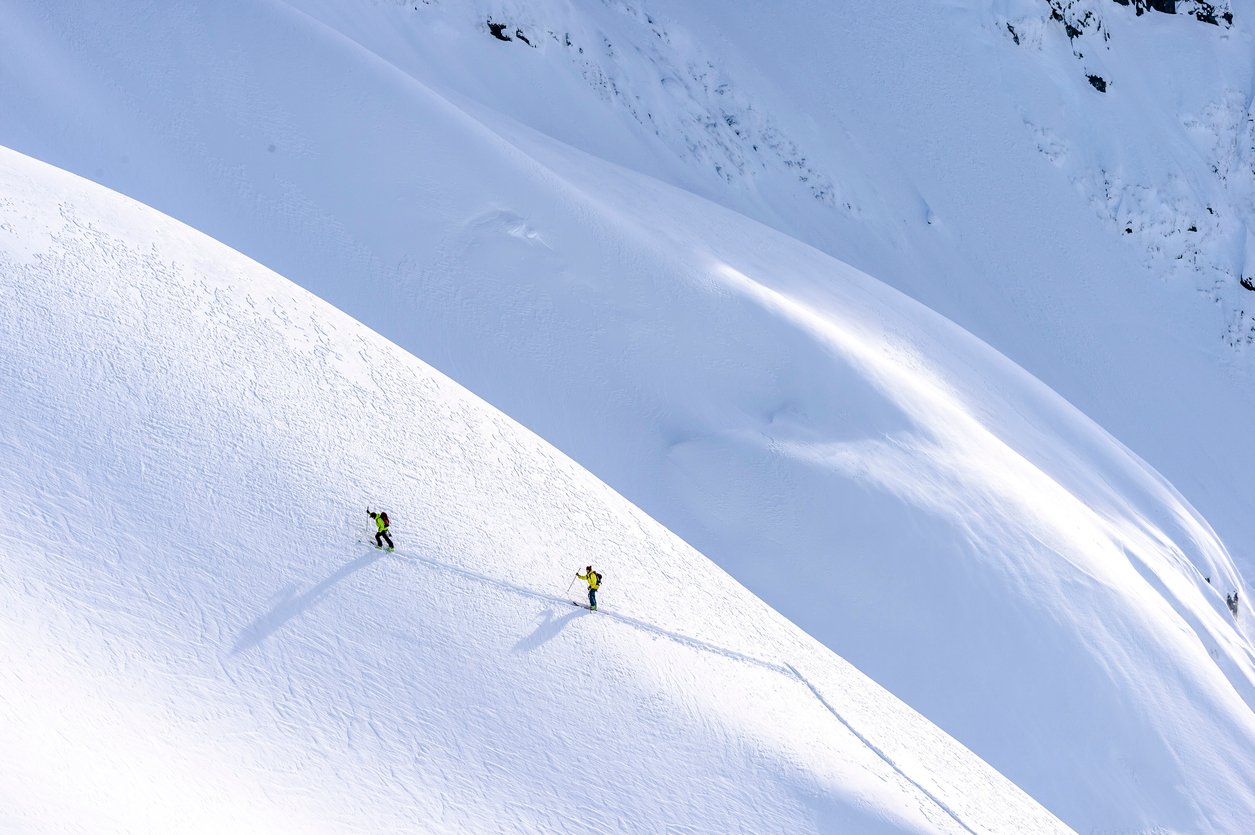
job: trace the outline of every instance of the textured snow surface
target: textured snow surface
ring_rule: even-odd
[[[0,447],[0,751],[0,828],[5,832],[641,832],[1065,831],[1061,824],[972,754],[759,602],[740,585],[544,442],[387,341],[255,263],[145,207],[6,150],[0,153],[0,389],[5,406]],[[591,559],[606,574],[602,614],[573,607],[564,591],[574,570]],[[389,556],[364,543],[366,503],[387,503],[399,549]]]
[[[1045,2],[850,5],[802,0],[769,3],[496,1],[409,3],[300,1],[208,6],[10,3],[0,10],[0,142],[109,185],[192,225],[294,280],[443,371],[556,446],[747,585],[756,594],[958,739],[1076,829],[1246,832],[1255,828],[1251,646],[1222,601],[1236,587],[1255,532],[1248,482],[1255,465],[1250,357],[1233,335],[1247,290],[1215,282],[1249,255],[1249,126],[1255,48],[1242,8],[1230,29],[1101,2],[1069,4],[1074,23],[1092,10],[1104,25],[1071,39]],[[852,268],[850,264],[925,303],[1011,360]],[[531,40],[492,38],[488,17]],[[1111,81],[1104,95],[1089,85],[1087,72]]]

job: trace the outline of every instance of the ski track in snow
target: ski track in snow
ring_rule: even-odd
[[[283,601],[248,627],[232,649],[232,654],[250,649],[263,641],[308,607],[316,604],[329,588],[355,572],[383,559],[400,558],[405,564],[417,564],[452,573],[479,586],[489,586],[510,594],[550,604],[562,604],[575,601],[530,589],[398,548],[390,553],[379,551],[368,553],[346,564],[308,590]],[[857,731],[841,713],[829,702],[815,685],[791,664],[766,660],[680,634],[605,608],[603,604],[598,610],[596,616],[704,653],[710,653],[738,663],[751,665],[784,676],[806,688],[836,720],[865,746],[951,818],[966,832],[973,832],[949,806],[913,779],[868,738]],[[584,604],[575,603],[582,610],[554,620],[548,613],[533,633],[522,638],[512,649],[516,652],[530,652],[555,637],[573,618],[584,614],[593,615]],[[373,545],[361,543],[366,548],[375,549]]]
[[[7,569],[0,577],[0,748],[0,823],[11,832],[815,831],[1006,831],[1028,820],[1036,832],[1067,829],[1003,777],[754,598],[733,580],[535,436],[355,322],[234,253],[127,200],[7,151],[0,151],[0,189],[8,199],[0,220],[0,386],[8,406],[0,450],[0,547]],[[611,612],[563,614],[562,576],[591,557],[605,569]],[[389,556],[355,541],[380,503],[386,503],[401,550]],[[848,704],[858,718],[833,715],[836,703]]]
[[[1197,243],[1200,263],[1234,265],[1255,248],[1237,234],[1248,177],[1238,101],[1251,95],[1251,36],[1242,16],[1231,30],[1089,0],[1068,7],[1096,13],[1119,41],[1069,36],[1039,0],[885,7],[864,15],[830,3],[604,5],[546,1],[361,5],[306,0],[228,10],[14,3],[3,8],[0,141],[139,198],[277,269],[445,372],[553,443],[1080,829],[1219,831],[1255,817],[1250,612],[1233,619],[1222,605],[1255,530],[1243,490],[1251,469],[1249,357],[1218,343],[1216,322],[1236,321],[1246,290],[1227,288],[1233,309],[1200,298],[1189,271],[1171,280],[1142,267],[1147,245],[1161,262]],[[157,453],[232,457],[241,463],[192,499],[257,536],[199,542],[153,533],[202,588],[217,576],[196,554],[265,551],[276,572],[250,578],[228,623],[199,595],[180,602],[227,658],[365,655],[389,619],[364,606],[353,613],[371,632],[342,642],[323,620],[353,625],[336,594],[374,580],[380,564],[347,568],[339,550],[289,554],[266,509],[233,505],[236,485],[277,496],[305,471],[283,443],[248,460],[249,439],[189,441],[202,420],[233,425],[237,411],[208,398],[194,410],[151,404],[124,413]],[[594,533],[614,525],[509,453],[493,452],[499,466],[554,502],[551,515],[513,517],[513,538],[470,516],[469,486],[443,479],[505,436],[452,433],[392,482],[379,452],[404,447],[415,427],[342,441],[317,409],[277,409],[272,400],[310,396],[226,362],[232,402],[266,407],[248,431],[303,438],[341,480],[314,473],[296,528],[342,518],[349,493],[371,502],[412,494],[415,518],[448,536],[432,558],[471,570],[551,531],[539,549],[584,557],[623,551]],[[338,368],[310,386],[366,424],[414,381],[377,362],[375,344],[251,286],[200,284],[218,310],[259,327],[257,341],[230,342],[242,356],[300,356],[294,365]],[[855,209],[843,213],[810,198],[781,166],[726,184],[692,166],[737,153],[733,139],[688,147],[708,129],[686,119],[722,100],[698,82],[709,63],[737,81],[731,99],[756,105]],[[667,112],[667,136],[648,135],[592,94],[577,58],[491,39],[483,18],[508,14],[614,45],[587,61],[646,100],[660,66],[695,76]],[[96,482],[130,484],[156,507],[162,456],[138,456],[138,476],[94,426],[68,426],[55,409],[8,449],[14,461],[74,437],[112,463],[47,479],[38,496],[83,496]],[[161,290],[172,273],[90,233],[82,244],[136,268],[115,309],[125,326],[158,339],[150,308],[205,315]],[[895,763],[913,763],[868,729],[892,725],[831,676],[799,666]],[[618,600],[610,607],[656,625],[727,603],[694,589],[668,609],[651,600]],[[525,625],[493,620],[510,642],[539,628],[536,653],[567,645],[571,623],[541,611]],[[145,611],[118,605],[132,589],[76,579],[86,605],[139,627]],[[14,528],[65,526],[79,538],[91,503],[70,497],[67,513],[15,517]],[[963,326],[1045,381],[1042,387],[1011,363],[848,265],[888,282]],[[657,563],[614,587],[692,586],[692,577]],[[122,502],[98,510],[101,530],[146,530],[147,517]],[[111,380],[109,347],[68,365],[64,379]],[[86,548],[125,568],[147,544],[130,537]],[[676,632],[749,653],[762,634],[735,641],[697,622]],[[143,604],[159,605],[171,579],[140,578]],[[975,827],[955,788],[920,781]],[[356,526],[314,526],[313,543],[352,539]],[[1188,225],[1213,200],[1231,204],[1215,227]],[[13,372],[21,391],[43,391],[36,363]],[[536,553],[501,576],[554,570]],[[143,367],[157,375],[182,371],[154,350]],[[136,670],[143,657],[113,640],[119,667]],[[1017,45],[1003,23],[1036,20]],[[467,483],[486,492],[498,476],[474,472]],[[1114,82],[1102,95],[1084,77],[1095,71]],[[673,644],[635,629],[621,639]],[[581,533],[552,532],[557,517]],[[301,711],[284,707],[294,735]]]
[[[857,731],[828,701],[814,685],[791,665],[785,665],[788,672],[798,681],[807,688],[824,707],[830,713],[855,736],[905,779],[912,782],[910,777],[905,773],[882,751],[872,742]],[[968,827],[958,815],[942,801],[933,796],[926,788],[917,785],[917,788],[951,817],[965,832],[973,833],[972,829]]]

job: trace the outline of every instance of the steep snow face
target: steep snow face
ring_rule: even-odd
[[[6,832],[683,831],[1065,831],[1064,827],[1003,777],[758,601],[736,582],[539,439],[388,342],[260,266],[138,204],[5,150],[0,153],[0,389],[5,403],[0,450],[0,613],[0,748],[0,827]],[[603,614],[572,607],[564,591],[575,569],[590,560],[604,573]],[[387,555],[364,543],[367,503],[390,509],[399,550]]]
[[[184,218],[284,272],[444,370],[564,450],[948,731],[1077,828],[1219,830],[1255,816],[1250,643],[1235,628],[1222,596],[1242,584],[1220,538],[1171,485],[1057,395],[957,328],[799,238],[884,276],[996,344],[1107,425],[1221,514],[1229,536],[1252,529],[1240,484],[1255,453],[1237,430],[1251,412],[1251,387],[1195,340],[1213,314],[1175,283],[1150,293],[1130,242],[1099,225],[1089,199],[1044,156],[998,71],[1026,54],[982,7],[943,3],[850,19],[830,3],[722,4],[716,19],[703,4],[668,4],[664,31],[678,53],[655,53],[618,28],[628,6],[537,3],[528,8],[557,15],[575,40],[500,41],[489,31],[513,6],[307,3],[230,9],[4,8],[5,53],[20,56],[0,79],[10,119],[0,129],[16,146],[89,174]],[[778,159],[753,176],[721,178],[710,160],[732,158],[727,130],[686,155],[590,87],[577,50],[609,26],[643,50],[635,86],[665,56],[674,75],[698,59],[735,68],[736,94],[761,110],[752,132],[785,135],[839,198],[825,204]],[[666,121],[681,126],[709,93],[694,79]],[[1066,51],[1069,85],[1101,102]]]
[[[380,4],[389,21],[329,13],[318,0],[299,4],[422,81],[479,103],[484,120],[500,113],[581,149],[681,186],[785,231],[907,292],[990,343],[1068,398],[1182,487],[1230,542],[1255,541],[1247,491],[1255,450],[1245,439],[1247,417],[1255,407],[1249,350],[1255,283],[1255,28],[1225,3],[1177,3],[1179,14],[1146,13],[1147,2],[1124,6],[1105,0],[1012,0],[893,5],[872,11],[812,0],[733,5],[692,0],[586,4],[501,0],[466,3]],[[493,39],[486,20],[526,34],[530,43]]]
[[[1025,125],[1036,135],[1040,152],[1086,197],[1109,232],[1129,237],[1144,254],[1145,265],[1155,274],[1196,287],[1220,307],[1224,339],[1234,347],[1255,342],[1250,287],[1255,280],[1247,237],[1255,233],[1255,77],[1250,21],[1240,20],[1237,29],[1228,4],[1181,3],[1182,18],[1153,15],[1142,20],[1140,7],[1120,9],[1094,0],[1052,1],[1046,17],[1040,3],[1024,1],[1001,7],[996,21],[1019,48],[1005,63],[1054,80],[1048,85],[1022,79],[1038,96],[1020,98]],[[1082,75],[1101,96],[1078,96],[1071,81]]]
[[[1105,233],[1135,241],[1152,272],[1198,287],[1222,306],[1222,321],[1211,324],[1234,345],[1248,341],[1246,238],[1255,221],[1255,117],[1251,110],[1255,46],[1250,26],[1225,3],[1180,2],[1180,15],[1142,14],[1153,6],[1141,0],[1121,8],[1110,0],[1012,0],[951,3],[940,9],[899,8],[868,13],[810,0],[791,0],[783,6],[732,9],[698,0],[656,0],[648,5],[611,0],[573,12],[565,2],[486,0],[474,3],[377,4],[392,13],[389,27],[378,26],[379,15],[337,15],[320,0],[296,0],[299,5],[426,81],[457,92],[553,137],[710,197],[845,257],[871,259],[859,265],[905,286],[945,276],[894,257],[883,241],[860,246],[857,238],[883,235],[895,221],[977,231],[968,205],[943,210],[963,185],[913,167],[946,165],[952,156],[968,156],[1006,177],[1027,166],[1004,146],[1031,144],[1090,204]],[[978,111],[992,109],[999,129],[975,133]],[[908,248],[927,257],[931,247],[918,241]],[[877,150],[880,141],[890,142],[894,157]],[[981,251],[1002,249],[992,235]],[[905,117],[901,128],[891,120],[896,109]],[[968,188],[978,200],[993,192]],[[953,66],[961,51],[968,69]],[[996,208],[1019,210],[1020,200]]]

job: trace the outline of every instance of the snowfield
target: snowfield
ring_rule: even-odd
[[[7,271],[3,313],[16,353],[38,339],[70,369],[48,377],[40,352],[1,354],[40,417],[5,417],[6,450],[46,502],[5,502],[6,535],[84,544],[101,570],[154,546],[174,563],[140,560],[144,609],[172,595],[213,635],[205,682],[233,676],[241,701],[194,722],[257,721],[215,737],[203,761],[246,760],[261,808],[307,808],[312,826],[411,826],[410,809],[451,829],[596,827],[579,810],[614,806],[625,828],[649,829],[682,819],[698,831],[895,828],[1039,831],[997,787],[972,791],[973,768],[942,766],[956,740],[1069,826],[1083,832],[1255,832],[1255,654],[1249,610],[1224,606],[1253,562],[1250,299],[1240,282],[1255,251],[1255,35],[1240,5],[1222,26],[1097,0],[972,0],[859,8],[814,0],[749,3],[528,0],[259,0],[224,6],[14,2],[0,10],[0,143],[145,203],[298,283],[303,312],[274,303],[276,279],[251,265],[193,292],[163,293],[211,270],[171,244],[155,269],[148,232],[117,248],[93,235],[115,209],[20,223],[34,188],[14,188],[8,262],[26,265],[94,255],[126,262],[109,315],[56,319],[89,284],[54,292]],[[100,694],[136,678],[163,717],[185,684],[140,671],[116,631],[145,643],[173,630],[170,619],[138,616],[53,559],[47,576],[87,597],[61,629],[44,628],[38,570],[14,574],[13,610],[67,663],[94,671],[70,692]],[[623,729],[623,766],[596,761],[608,789],[587,803],[588,726],[604,724],[587,665],[602,663],[633,718],[680,717],[658,734]],[[577,462],[570,477],[619,511],[593,511],[552,473],[572,464],[474,399],[442,424],[446,392],[416,356]],[[368,503],[388,504],[404,546],[395,557],[353,551]],[[562,589],[587,560],[606,562],[605,613],[574,612]],[[60,809],[61,784],[20,772],[1,790]],[[856,695],[849,663],[940,729],[886,711],[885,697]],[[101,783],[82,803],[141,814],[158,806]],[[634,642],[652,647],[643,667],[596,655]],[[805,740],[818,721],[838,724],[832,757]],[[158,744],[139,729],[83,750]],[[142,728],[83,711],[59,711],[94,728]],[[252,663],[295,689],[273,691],[239,671]],[[101,389],[117,356],[134,358],[118,390]],[[753,597],[663,532],[665,528],[747,587]],[[18,691],[33,712],[41,685],[26,674]],[[115,420],[141,434],[115,455]],[[679,798],[635,807],[659,783]],[[188,386],[212,396],[166,402]],[[537,740],[567,739],[559,758]],[[59,203],[83,205],[79,183]],[[77,504],[125,494],[90,512]],[[177,335],[186,349],[150,348]]]
[[[0,387],[5,401],[0,488],[0,613],[0,828],[7,832],[396,832],[447,831],[930,832],[1067,831],[1064,826],[993,769],[753,597],[739,584],[548,445],[408,354],[273,273],[149,209],[7,150],[0,154]],[[590,559],[605,574],[601,613],[571,606],[568,581]],[[388,555],[364,543],[367,503],[389,507],[399,550]]]

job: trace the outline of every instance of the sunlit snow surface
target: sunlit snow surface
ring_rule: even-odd
[[[5,150],[0,157],[0,389],[4,397],[0,610],[0,826],[5,832],[838,831],[1052,831],[1065,829],[1006,779],[758,601],[737,583],[543,442],[406,353],[279,277],[160,214]],[[599,614],[571,606],[572,574],[590,559],[607,575]],[[399,550],[387,555],[364,543],[367,504],[389,507]]]
[[[276,269],[437,367],[548,440],[718,563],[793,621],[952,734],[1076,829],[1244,831],[1255,817],[1251,653],[1222,600],[1242,579],[1197,505],[1237,551],[1255,534],[1244,487],[1255,453],[1246,436],[1253,398],[1242,357],[1221,343],[1218,308],[1183,280],[1144,269],[1147,230],[1176,219],[1134,201],[1095,204],[1092,173],[1119,169],[1126,185],[1157,175],[1159,147],[1186,173],[1211,159],[1180,138],[1181,116],[1250,88],[1250,34],[1242,20],[1231,31],[1101,3],[1115,38],[1085,62],[1035,4],[956,2],[849,16],[838,3],[741,4],[659,3],[651,23],[634,3],[307,3],[225,8],[6,7],[0,37],[11,60],[0,79],[0,141],[137,197]],[[250,619],[244,643],[303,613],[346,563],[327,558],[282,595]],[[760,172],[721,179],[712,164],[737,161],[735,125],[685,122],[727,104],[752,136],[778,139]],[[1242,192],[1190,174],[1191,200],[1224,201],[1225,221],[1205,234],[1210,256],[1234,259]],[[358,493],[396,501],[374,443],[361,442]],[[603,87],[590,63],[619,73],[608,80],[660,111],[655,134]],[[849,267],[850,263],[926,302],[1037,375],[1049,388],[947,322]],[[528,46],[494,40],[483,25],[486,15],[559,37]],[[789,147],[806,156],[832,200],[814,200]],[[1161,108],[1154,90],[1181,74],[1180,107]],[[1131,237],[1111,225],[1111,204],[1143,219]],[[1073,403],[1150,461],[1150,468],[1069,405]],[[345,496],[318,493],[328,518],[341,518]],[[1086,69],[1112,77],[1106,99],[1083,80]],[[399,518],[437,514],[425,496]],[[1014,45],[1006,21],[1036,38]],[[1243,148],[1221,160],[1240,172]]]

